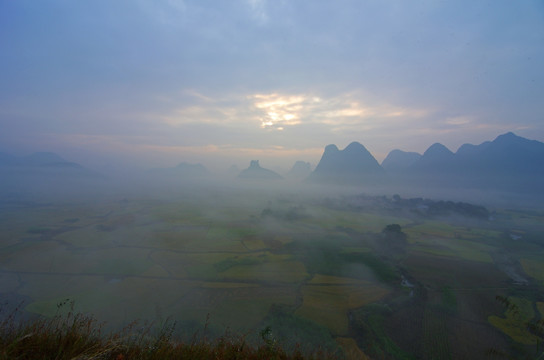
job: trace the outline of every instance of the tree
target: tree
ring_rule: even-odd
[[[398,224],[388,224],[382,231],[382,233],[387,234],[404,234],[404,236],[406,236],[402,231],[402,229],[400,225]]]
[[[398,224],[388,224],[382,231],[381,237],[382,249],[387,252],[400,254],[405,253],[407,244],[407,236],[402,230],[401,226]]]

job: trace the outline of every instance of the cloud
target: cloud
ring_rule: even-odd
[[[196,124],[218,125],[228,128],[242,128],[256,137],[263,131],[270,132],[284,131],[301,127],[313,126],[329,134],[349,133],[355,131],[370,131],[418,119],[422,121],[432,113],[431,109],[412,108],[390,104],[383,101],[378,101],[361,93],[351,93],[331,95],[324,95],[312,93],[295,93],[279,92],[231,95],[226,97],[215,97],[202,94],[193,90],[183,91],[180,98],[165,101],[173,106],[166,109],[163,114],[149,115],[150,121],[160,120],[165,125],[179,129]],[[302,140],[291,131],[292,139],[286,138],[281,142],[297,143]],[[186,103],[182,106],[176,106],[177,103]]]
[[[291,93],[283,92],[259,93],[247,95],[241,94],[215,98],[192,90],[183,91],[179,99],[171,99],[166,102],[174,107],[166,109],[164,114],[149,115],[151,121],[158,119],[168,126],[180,128],[192,124],[200,124],[219,125],[229,127],[242,127],[252,130],[256,136],[259,130],[272,131],[282,131],[300,126],[319,125],[321,129],[328,129],[330,133],[347,131],[379,129],[403,121],[426,118],[432,111],[428,109],[412,108],[377,101],[360,93],[353,93],[330,95],[322,95],[311,93]],[[175,106],[179,102],[187,104],[182,106]]]
[[[187,6],[184,0],[169,0],[151,1],[141,0],[137,3],[143,13],[144,13],[155,21],[163,25],[171,26],[174,25],[180,25],[185,18],[187,11]]]
[[[263,25],[267,23],[268,21],[268,16],[266,10],[266,0],[247,0],[247,3],[251,11],[251,17],[259,24]]]
[[[284,95],[276,93],[270,94],[258,94],[249,97],[254,100],[254,106],[261,111],[260,117],[261,127],[282,130],[288,126],[298,125],[302,123],[323,124],[339,128],[358,126],[371,127],[387,119],[400,118],[420,118],[428,114],[429,110],[402,107],[370,100],[365,102],[363,94],[341,94],[326,97],[307,94]]]
[[[5,73],[0,89],[0,145],[6,148],[20,144],[37,150],[46,133],[109,136],[121,143],[155,146],[203,148],[212,144],[223,150],[231,143],[240,149],[308,148],[317,148],[333,142],[342,147],[355,139],[384,154],[392,148],[421,151],[436,140],[451,146],[468,141],[477,143],[509,130],[540,141],[544,138],[542,97],[544,76],[541,65],[544,61],[542,4],[501,1],[487,8],[472,2],[364,2],[353,0],[337,2],[242,0],[233,2],[172,0],[117,2],[101,0],[91,3],[53,0],[47,4],[10,1],[0,36],[5,48],[0,64]],[[102,149],[97,137],[95,143],[80,143]]]
[[[447,125],[456,126],[463,126],[469,124],[475,120],[472,116],[454,116],[456,117],[451,117],[446,119],[445,122]]]
[[[244,96],[234,96],[216,97],[205,95],[193,89],[187,89],[177,95],[169,96],[162,96],[161,99],[163,106],[157,109],[155,113],[148,114],[149,121],[160,121],[165,124],[172,127],[182,127],[189,124],[208,124],[232,126],[243,125],[247,125],[252,122],[255,115],[251,113],[250,105]]]
[[[312,102],[319,102],[319,98],[312,98],[302,95],[282,95],[275,93],[271,94],[259,94],[248,96],[249,99],[253,100],[253,104],[261,113],[259,118],[262,128],[274,128],[278,130],[283,130],[285,126],[295,125],[300,124],[300,116],[305,107],[307,108],[312,106]]]

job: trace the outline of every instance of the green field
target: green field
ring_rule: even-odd
[[[112,200],[92,203],[33,204],[0,213],[0,296],[23,300],[27,313],[51,316],[56,313],[58,304],[68,299],[74,301],[77,310],[94,315],[112,329],[121,328],[133,320],[160,321],[171,318],[193,329],[204,325],[209,317],[210,329],[219,333],[228,328],[244,333],[257,333],[267,326],[292,345],[297,342],[311,344],[314,337],[331,348],[341,345],[347,357],[354,357],[415,358],[430,354],[437,358],[456,358],[455,348],[484,353],[489,348],[510,349],[506,338],[522,347],[532,347],[537,338],[523,331],[526,322],[544,317],[543,290],[544,257],[537,255],[544,247],[538,236],[544,234],[541,213],[522,214],[512,210],[494,209],[496,218],[504,217],[506,221],[453,221],[421,218],[411,214],[391,214],[373,208],[363,209],[330,207],[313,199],[276,197],[259,193],[253,202],[223,195],[222,203],[213,204],[202,198]],[[509,295],[524,312],[519,316],[505,310],[494,298]],[[381,232],[388,224],[399,224],[407,237],[404,242]],[[296,326],[291,339],[286,328]],[[482,336],[476,346],[474,336]]]

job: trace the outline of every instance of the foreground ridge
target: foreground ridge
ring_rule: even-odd
[[[52,318],[40,318],[33,320],[20,321],[19,308],[0,321],[0,359],[34,359],[38,356],[42,359],[109,359],[113,360],[138,359],[286,359],[335,359],[335,356],[318,351],[314,354],[304,356],[297,348],[291,353],[285,352],[272,336],[270,327],[259,332],[262,342],[258,344],[249,344],[246,340],[247,335],[237,336],[226,333],[217,339],[211,340],[206,337],[206,326],[200,336],[196,333],[190,342],[177,341],[172,336],[176,323],[167,321],[159,329],[149,324],[141,327],[137,320],[118,332],[113,332],[106,335],[102,333],[102,325],[92,316],[70,311],[63,315],[58,314]],[[68,303],[68,300],[58,305],[59,310]]]

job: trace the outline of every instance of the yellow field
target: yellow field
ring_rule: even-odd
[[[253,237],[246,237],[241,240],[242,244],[247,250],[251,251],[264,249],[267,247],[266,246],[263,241],[259,238],[255,236],[251,236]]]
[[[541,317],[544,318],[544,302],[536,302],[536,306],[538,311],[539,311]]]
[[[455,258],[459,258],[470,261],[477,261],[481,262],[492,263],[494,259],[488,254],[495,248],[485,244],[478,243],[474,241],[465,240],[451,237],[443,237],[427,235],[420,235],[417,239],[412,242],[412,247],[411,251],[424,253],[434,255],[451,257]]]
[[[58,243],[51,241],[28,241],[11,248],[12,253],[2,255],[2,265],[4,269],[12,271],[18,271],[47,272],[56,271],[63,264],[56,261],[67,261],[66,268],[78,274],[84,267],[80,259],[74,258],[71,253],[64,249],[58,247]]]
[[[538,338],[527,330],[527,322],[534,318],[534,313],[531,302],[525,299],[513,297],[510,297],[508,300],[517,307],[515,310],[509,309],[505,312],[505,319],[497,316],[489,316],[488,321],[494,326],[512,338],[516,342],[527,345],[533,345],[537,343]]]
[[[248,329],[255,328],[269,312],[270,307],[274,304],[293,305],[296,299],[295,293],[289,288],[275,287],[269,288],[261,287],[246,289],[240,287],[232,291],[210,311],[210,315],[213,322],[224,328],[239,329]]]
[[[347,313],[349,309],[353,309],[379,300],[389,292],[388,288],[367,281],[361,280],[319,275],[317,279],[313,279],[309,284],[302,287],[303,299],[303,305],[297,310],[296,314],[311,320],[330,329],[335,334],[341,336],[346,335],[348,328],[348,320]]]
[[[348,360],[368,360],[369,358],[364,353],[358,346],[356,342],[353,338],[341,337],[337,337],[336,340],[339,345],[343,348],[345,357]]]
[[[522,258],[520,261],[521,264],[525,273],[534,278],[540,281],[544,281],[544,263],[543,261],[533,260],[535,259]]]
[[[249,280],[257,282],[268,282],[298,283],[309,276],[303,263],[298,261],[282,261],[280,262],[267,262],[262,264],[252,265],[237,265],[219,274],[218,277],[231,280]]]
[[[87,248],[108,247],[115,243],[116,239],[120,238],[119,234],[112,232],[99,231],[93,226],[89,226],[83,228],[64,233],[56,236],[55,238],[79,248],[85,249]]]
[[[407,219],[390,216],[385,216],[369,213],[344,211],[325,209],[327,215],[320,215],[324,217],[318,219],[320,225],[333,227],[340,226],[351,228],[358,231],[365,231],[380,232],[386,225],[394,223],[400,224],[402,226],[409,222]]]
[[[158,231],[153,234],[153,246],[173,250],[181,250],[199,245],[197,244],[205,241],[209,229],[205,227],[183,227],[175,231],[170,231],[162,230]]]

